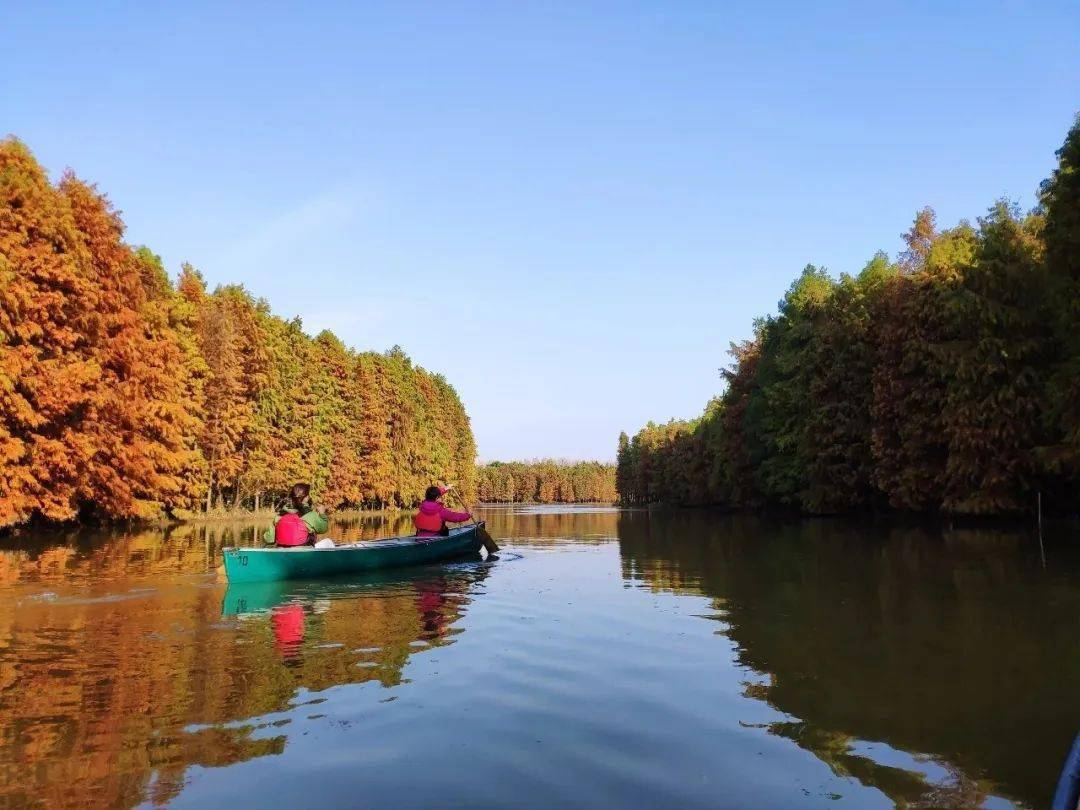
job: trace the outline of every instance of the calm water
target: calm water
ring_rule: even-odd
[[[1044,806],[1050,797],[1062,757],[1080,722],[1080,563],[1075,528],[1048,537],[1045,568],[1035,539],[1018,531],[936,531],[828,521],[785,521],[697,513],[524,508],[488,511],[489,527],[505,546],[499,562],[469,561],[354,580],[226,588],[214,578],[221,544],[249,543],[255,527],[9,538],[0,544],[0,806],[46,805],[309,806],[753,806]],[[332,536],[354,538],[394,532],[390,521],[334,525]]]

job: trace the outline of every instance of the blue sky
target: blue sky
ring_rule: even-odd
[[[213,283],[241,282],[285,316],[300,315],[309,331],[331,328],[355,348],[380,350],[399,343],[423,366],[443,372],[459,391],[472,418],[482,458],[613,458],[617,434],[653,420],[696,415],[717,391],[729,341],[745,339],[807,261],[854,273],[879,248],[895,253],[915,209],[931,203],[943,224],[978,215],[1003,194],[1029,207],[1080,104],[1080,6],[1074,2],[940,3],[235,3],[9,3],[0,6],[0,128],[25,140],[55,176],[67,166],[100,186],[124,213],[130,240],[159,252],[172,272],[189,260]]]

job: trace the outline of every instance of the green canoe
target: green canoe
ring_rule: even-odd
[[[449,536],[419,538],[414,536],[392,538],[319,549],[308,547],[284,548],[223,548],[225,570],[229,583],[235,583],[318,578],[342,574],[431,563],[479,552],[482,544],[477,530],[481,523],[451,530]]]

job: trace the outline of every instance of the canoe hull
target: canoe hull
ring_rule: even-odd
[[[481,544],[476,525],[451,530],[449,537],[418,538],[414,537],[394,538],[327,549],[316,549],[309,547],[287,548],[227,548],[223,550],[226,575],[230,583],[309,579],[359,572],[427,564],[480,552]]]

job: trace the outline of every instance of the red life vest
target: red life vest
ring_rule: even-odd
[[[304,545],[308,541],[310,529],[298,514],[289,512],[282,515],[278,520],[275,526],[275,542],[277,546],[291,547]]]
[[[414,524],[419,532],[428,532],[438,534],[443,530],[445,523],[442,519],[441,513],[427,513],[419,510],[414,517]]]

